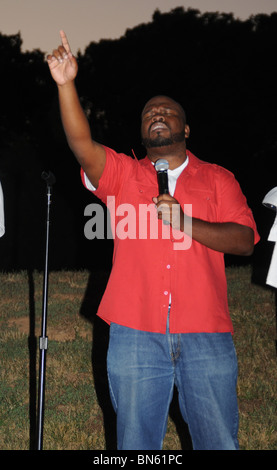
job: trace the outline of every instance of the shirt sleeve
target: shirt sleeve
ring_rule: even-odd
[[[260,240],[253,214],[250,208],[238,182],[232,173],[220,167],[219,171],[220,175],[220,195],[221,193],[220,202],[220,222],[232,222],[250,227],[254,232],[254,239],[255,245]]]
[[[84,185],[87,189],[91,191],[100,199],[106,204],[107,196],[117,196],[121,189],[123,182],[130,167],[133,161],[131,157],[121,153],[117,153],[117,152],[107,147],[104,147],[106,151],[106,161],[103,173],[99,181],[99,184],[97,189],[92,185],[82,168],[81,171],[81,178]]]

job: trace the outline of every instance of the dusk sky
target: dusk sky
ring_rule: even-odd
[[[0,33],[10,35],[20,33],[23,40],[22,51],[39,49],[43,52],[51,52],[59,43],[59,30],[64,29],[67,34],[74,54],[79,50],[83,51],[90,42],[102,39],[114,39],[124,35],[127,28],[132,28],[137,25],[150,22],[154,11],[158,9],[162,12],[168,12],[177,7],[200,9],[201,13],[208,11],[233,12],[235,17],[245,19],[252,15],[260,13],[269,14],[277,10],[277,0],[190,0],[186,1],[170,0],[0,0]]]

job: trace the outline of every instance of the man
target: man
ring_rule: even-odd
[[[140,226],[153,219],[153,211],[144,221],[140,216],[140,207],[156,203],[159,233],[158,237],[133,236],[127,237],[115,230],[113,268],[98,313],[110,326],[110,339],[108,355],[108,371],[111,399],[117,415],[117,434],[118,450],[158,450],[162,448],[174,384],[178,387],[180,410],[189,427],[194,449],[210,450],[237,449],[238,414],[236,393],[237,363],[232,337],[233,330],[228,310],[224,258],[224,253],[247,256],[252,254],[254,245],[259,238],[253,217],[239,186],[232,174],[223,168],[199,160],[185,146],[190,131],[183,108],[168,96],[156,96],[147,102],[142,113],[141,134],[148,156],[140,161],[118,153],[92,140],[89,127],[79,101],[74,82],[77,72],[77,63],[71,52],[65,33],[60,32],[62,43],[47,59],[52,75],[58,86],[61,115],[68,142],[82,168],[82,180],[86,187],[112,208],[111,215],[113,228],[123,214],[119,209],[129,204],[135,209],[134,223]],[[168,160],[170,194],[158,195],[157,175],[153,164],[160,158]],[[181,235],[191,243],[179,246]],[[186,203],[192,208],[192,215],[186,209]]]

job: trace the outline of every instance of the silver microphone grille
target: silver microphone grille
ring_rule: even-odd
[[[160,159],[155,162],[155,168],[157,172],[162,171],[164,171],[168,170],[169,166],[169,164],[167,160],[163,159]]]

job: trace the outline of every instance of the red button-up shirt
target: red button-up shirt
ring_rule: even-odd
[[[140,161],[106,148],[106,164],[97,189],[93,193],[110,207],[111,225],[114,232],[114,245],[113,264],[109,280],[97,314],[108,323],[112,322],[135,329],[165,334],[169,302],[171,298],[170,325],[170,333],[215,332],[234,332],[228,309],[224,258],[223,254],[208,248],[196,241],[184,237],[183,246],[180,232],[174,234],[171,227],[162,226],[162,221],[157,220],[156,211],[140,212],[141,205],[153,205],[152,198],[158,195],[157,174],[151,162],[147,157]],[[192,216],[211,222],[233,222],[251,227],[254,231],[256,244],[259,239],[254,219],[238,183],[231,172],[219,166],[202,161],[188,151],[189,163],[178,178],[174,195],[183,209],[191,205]],[[158,224],[158,239],[150,226],[151,220]],[[82,180],[85,185],[84,172],[81,170]]]

